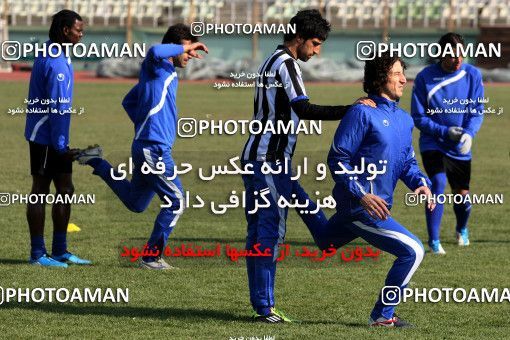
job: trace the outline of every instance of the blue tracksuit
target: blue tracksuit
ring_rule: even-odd
[[[353,214],[363,209],[358,201],[367,193],[372,193],[384,199],[391,207],[393,203],[393,192],[399,178],[412,190],[420,186],[429,185],[428,179],[420,170],[416,162],[414,150],[412,146],[412,130],[414,126],[411,117],[394,102],[381,97],[369,95],[377,104],[376,108],[358,105],[352,108],[343,119],[336,132],[332,146],[328,156],[328,162],[335,184],[333,194],[342,213]],[[342,163],[347,169],[352,170],[355,165],[361,167],[361,158],[364,158],[366,167],[371,163],[375,163],[379,169],[383,166],[378,161],[387,161],[385,173],[377,176],[371,181],[365,179],[371,175],[367,172],[357,176],[358,180],[349,180],[350,174],[335,174],[333,170],[340,170],[338,162]]]
[[[425,68],[417,75],[412,96],[411,111],[415,124],[420,131],[420,149],[422,153],[428,151],[438,151],[451,158],[461,161],[470,161],[472,157],[471,151],[467,154],[461,154],[459,149],[461,144],[448,139],[448,128],[452,126],[458,126],[463,128],[465,132],[474,137],[480,128],[483,121],[483,113],[484,105],[482,101],[484,94],[484,88],[480,71],[470,64],[462,64],[458,71],[451,73],[445,72],[438,62]],[[440,226],[444,208],[443,204],[438,204],[433,212],[426,211],[426,218],[429,237],[429,246],[440,240]],[[468,202],[454,205],[454,209],[457,219],[456,230],[460,231],[467,227],[467,223],[471,210],[471,206]],[[445,172],[439,172],[431,175],[433,194],[443,194],[446,184],[447,177]]]
[[[48,111],[47,113],[27,113],[25,132],[25,136],[26,140],[40,144],[52,146],[57,152],[62,153],[67,152],[69,141],[69,132],[71,116],[71,112],[63,112],[69,109],[72,105],[73,83],[73,69],[70,58],[61,53],[58,57],[51,57],[48,52],[45,56],[39,55],[34,62],[30,80],[29,92],[28,97],[29,102],[27,110]],[[47,40],[46,45],[48,49],[52,42]],[[58,50],[54,47],[52,54],[56,54]]]
[[[284,242],[286,231],[287,208],[280,208],[277,203],[279,198],[283,196],[289,202],[294,193],[298,201],[304,203],[307,199],[310,203],[306,209],[312,211],[316,210],[317,206],[304,190],[297,180],[291,180],[291,175],[283,172],[279,174],[263,174],[261,170],[264,162],[258,161],[244,161],[243,166],[247,163],[253,164],[253,175],[242,175],[246,194],[246,201],[245,214],[248,224],[247,230],[246,249],[253,249],[255,244],[260,243],[260,250],[270,249],[273,257],[246,257],[250,297],[250,302],[258,314],[267,314],[267,309],[275,305],[274,294],[274,287],[276,271],[276,260],[279,256],[278,245]],[[322,210],[315,214],[303,214],[297,208],[296,210],[307,226],[323,225],[328,221]],[[269,189],[268,199],[270,206],[266,208],[260,208],[253,214],[247,213],[255,208],[255,200],[261,199],[253,193]],[[276,162],[265,162],[274,170],[278,169]],[[291,169],[291,160],[287,159],[289,165]]]
[[[402,180],[412,191],[421,186],[430,186],[430,181],[420,170],[415,159],[412,144],[412,135],[413,123],[411,117],[394,102],[381,97],[370,95],[377,105],[376,109],[362,105],[353,106],[342,120],[336,132],[328,157],[328,164],[335,183],[333,195],[337,203],[337,212],[326,224],[312,226],[308,225],[317,244],[324,249],[330,246],[340,247],[359,237],[382,250],[398,257],[386,277],[385,285],[405,287],[423,259],[424,251],[421,241],[390,216],[387,220],[380,220],[370,217],[360,204],[360,199],[369,192],[384,199],[392,209],[393,201],[393,193],[398,180]],[[372,163],[376,164],[378,169],[382,169],[382,165],[378,160],[387,161],[385,173],[377,176],[372,181],[366,179],[371,176],[367,171],[356,175],[356,180],[351,173],[337,174],[333,172],[341,170],[338,161],[349,171],[361,166],[363,157],[366,165]],[[394,306],[384,306],[380,297],[370,316],[375,320],[381,316],[388,318],[393,316]]]
[[[182,45],[167,44],[160,44],[150,48],[141,68],[139,83],[131,90],[123,101],[123,105],[130,118],[133,122],[135,127],[135,140],[164,144],[172,147],[175,140],[177,125],[177,114],[176,99],[178,80],[174,67],[167,59],[171,57],[179,55],[183,53],[184,49]]]
[[[451,73],[444,72],[438,62],[425,68],[416,77],[413,90],[411,106],[411,112],[415,125],[420,131],[420,151],[438,150],[452,158],[460,160],[471,160],[471,152],[465,155],[459,153],[460,143],[452,141],[448,138],[448,128],[454,126],[461,127],[474,138],[480,128],[483,121],[483,104],[477,101],[485,96],[481,72],[473,66],[468,64],[462,64],[458,71]],[[426,110],[437,110],[443,111],[429,115]],[[470,99],[477,103],[465,103]],[[460,113],[449,113],[444,111],[462,112]]]
[[[141,212],[145,210],[156,193],[166,205],[165,196],[172,202],[171,206],[162,208],[156,220],[152,234],[148,242],[150,248],[163,249],[184,207],[183,189],[178,177],[172,180],[166,178],[174,175],[174,163],[171,152],[175,139],[178,117],[176,104],[177,76],[173,65],[167,59],[184,53],[183,45],[166,44],[160,44],[150,48],[142,66],[138,82],[125,97],[122,104],[134,124],[134,138],[132,146],[132,155],[134,166],[134,171],[131,182],[127,180],[117,181],[110,176],[111,165],[104,160],[94,166],[94,173],[102,178],[112,189],[130,211]],[[165,172],[160,174],[142,174],[141,167],[145,163],[152,169],[157,171],[156,162],[163,162],[165,166]]]

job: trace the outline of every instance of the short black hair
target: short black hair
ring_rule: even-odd
[[[300,11],[290,20],[289,24],[294,25],[296,31],[295,33],[289,32],[284,35],[284,40],[285,42],[293,40],[297,36],[299,36],[305,40],[317,38],[323,41],[326,40],[331,29],[331,25],[327,20],[323,18],[318,10],[312,9],[314,10],[304,10]]]
[[[193,43],[198,41],[198,37],[192,35],[190,26],[186,25],[182,23],[178,23],[169,27],[162,40],[163,44],[173,43],[174,44],[182,44],[182,40],[189,40]]]
[[[457,45],[458,44],[465,45],[465,41],[461,35],[453,32],[449,32],[444,35],[439,39],[438,43],[441,49],[441,55],[443,55],[446,46],[449,45],[451,46],[453,51],[457,51],[456,47]],[[441,59],[441,57],[438,58]]]
[[[390,52],[385,52],[371,60],[367,60],[365,64],[364,73],[363,87],[364,91],[368,94],[373,94],[377,95],[381,93],[383,87],[388,80],[388,76],[389,72],[394,64],[399,60],[404,70],[408,67],[401,58],[395,55],[391,56]]]
[[[465,42],[463,38],[460,34],[450,32],[440,37],[438,43],[443,51],[446,45],[451,44],[454,49],[458,43],[464,46]]]
[[[50,40],[54,42],[61,43],[65,42],[65,37],[63,33],[63,27],[72,28],[76,21],[83,21],[82,17],[77,13],[71,10],[64,9],[60,11],[53,15],[52,20],[51,26],[49,32],[49,36]]]

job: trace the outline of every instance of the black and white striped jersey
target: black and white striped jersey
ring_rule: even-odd
[[[296,101],[308,99],[302,79],[300,68],[288,49],[281,44],[272,55],[264,61],[258,71],[258,77],[255,84],[254,111],[253,120],[259,120],[265,127],[269,120],[275,127],[279,124],[287,124],[292,120],[297,127],[299,118],[290,105]],[[293,133],[280,133],[266,130],[258,134],[251,134],[243,150],[242,159],[248,161],[274,161],[292,157],[296,145],[297,135]]]

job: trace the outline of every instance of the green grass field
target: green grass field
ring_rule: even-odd
[[[71,267],[64,271],[28,266],[29,240],[24,204],[0,208],[0,221],[3,243],[0,249],[0,287],[54,287],[80,288],[93,287],[129,288],[129,304],[60,304],[56,303],[26,304],[9,303],[0,306],[0,337],[63,338],[150,338],[222,339],[273,336],[277,339],[314,338],[379,338],[385,336],[410,339],[423,338],[485,338],[498,339],[510,337],[510,309],[508,303],[404,303],[398,309],[398,313],[418,327],[405,330],[371,329],[366,326],[369,313],[394,258],[384,252],[377,261],[342,263],[336,259],[320,264],[292,257],[281,262],[277,273],[276,290],[277,306],[292,317],[303,321],[299,324],[268,325],[252,324],[244,259],[234,263],[225,257],[201,258],[176,258],[171,261],[181,270],[165,272],[142,271],[120,257],[122,246],[142,246],[149,235],[160,204],[156,198],[147,211],[141,214],[130,213],[100,179],[92,175],[90,167],[74,166],[75,193],[96,194],[96,204],[73,206],[71,221],[82,228],[82,232],[69,234],[68,241],[70,250],[95,262],[91,267]],[[428,288],[437,287],[508,287],[510,280],[510,236],[507,220],[509,209],[506,201],[504,205],[474,206],[470,221],[472,246],[460,250],[454,242],[454,215],[450,205],[445,208],[442,236],[447,255],[443,257],[426,256],[411,282],[412,287]],[[76,82],[74,107],[85,107],[85,114],[73,117],[70,147],[82,147],[94,143],[102,144],[107,159],[114,163],[125,162],[130,153],[133,128],[120,103],[130,84],[87,84]],[[0,163],[0,192],[29,193],[31,184],[27,143],[23,137],[25,117],[6,114],[9,107],[22,106],[29,87],[25,82],[2,82],[0,86],[1,136]],[[509,111],[499,116],[487,116],[474,144],[474,158],[471,189],[473,193],[502,193],[509,198]],[[170,239],[170,246],[190,243],[195,245],[212,246],[217,243],[241,247],[245,237],[246,224],[242,209],[232,210],[221,216],[215,216],[207,209],[188,209],[180,219]],[[212,84],[180,84],[178,96],[180,116],[208,119],[250,119],[252,114],[252,91],[243,89],[213,89]],[[178,138],[174,150],[175,163],[186,162],[198,167],[225,164],[229,158],[240,154],[247,136],[203,136],[189,139]],[[181,177],[185,189],[208,199],[226,202],[231,190],[243,191],[241,178],[232,175],[202,183],[194,172]],[[392,215],[426,243],[427,237],[423,208],[404,206],[405,187],[400,183],[396,190]],[[327,104],[348,103],[361,96],[361,85],[308,85],[307,90],[314,103]],[[322,136],[299,136],[297,154],[324,163],[337,123],[324,123]],[[289,212],[286,242],[294,248],[312,246],[311,237],[295,212]],[[491,105],[510,110],[509,88],[489,85],[485,90]],[[311,194],[317,189],[326,196],[332,188],[331,178],[318,183],[309,175],[302,179],[302,184]],[[48,207],[46,225],[46,247],[51,250],[51,215]],[[402,106],[409,110],[411,84],[402,99]],[[356,244],[365,245],[361,239]]]

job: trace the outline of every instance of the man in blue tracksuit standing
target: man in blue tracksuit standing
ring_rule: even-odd
[[[385,286],[406,287],[424,257],[423,245],[420,240],[392,217],[390,211],[393,204],[393,192],[399,179],[417,194],[430,195],[430,181],[420,170],[416,161],[412,145],[412,135],[413,123],[411,117],[398,106],[406,80],[404,73],[405,65],[399,58],[385,54],[370,61],[366,61],[363,88],[377,104],[376,108],[356,104],[348,111],[337,129],[328,157],[328,164],[335,183],[333,194],[337,204],[337,211],[327,223],[309,227],[316,242],[321,249],[326,249],[332,246],[338,248],[360,237],[376,247],[397,257],[386,278]],[[409,324],[394,315],[394,306],[385,303],[394,301],[391,295],[386,296],[384,288],[371,313],[369,323],[372,326],[403,327]],[[433,204],[429,204],[429,209],[433,209]]]
[[[74,191],[72,179],[72,162],[76,151],[69,148],[69,133],[71,117],[70,109],[72,105],[74,77],[70,56],[65,54],[61,44],[77,44],[83,36],[83,20],[77,13],[69,10],[62,10],[53,16],[49,34],[50,40],[45,43],[45,53],[36,57],[31,74],[28,101],[25,137],[29,144],[32,181],[31,194],[45,195],[49,193],[51,182],[55,185],[57,195],[72,195]],[[90,261],[78,257],[67,250],[67,229],[71,211],[70,204],[54,204],[52,208],[52,218],[54,227],[51,258],[47,253],[44,240],[45,208],[44,202],[27,203],[27,218],[29,226],[31,241],[31,254],[29,262],[34,265],[53,267],[67,267],[67,263],[80,264],[90,264]]]
[[[274,290],[276,271],[276,262],[279,244],[284,242],[288,209],[278,207],[277,202],[282,197],[288,200],[295,196],[300,202],[309,201],[308,210],[314,211],[318,206],[312,201],[297,180],[292,180],[290,171],[282,171],[278,173],[277,169],[285,164],[290,168],[297,141],[297,134],[278,131],[255,134],[251,134],[243,150],[242,157],[244,165],[252,165],[253,174],[243,175],[246,197],[245,215],[248,223],[246,243],[246,249],[251,250],[259,243],[262,250],[271,249],[272,257],[247,257],[246,261],[251,304],[254,310],[253,319],[256,322],[277,323],[293,321],[275,308]],[[285,34],[283,43],[263,62],[258,71],[260,75],[256,80],[253,120],[259,121],[263,124],[270,123],[276,126],[280,123],[298,123],[301,119],[338,120],[343,117],[349,106],[327,106],[311,104],[306,92],[298,60],[305,62],[319,53],[330,30],[330,25],[317,10],[304,10],[298,12],[289,22],[296,27],[296,32]],[[328,220],[321,210],[316,214],[305,214],[296,210],[306,225],[319,224]],[[268,193],[269,207],[259,208],[255,214],[251,213],[258,199],[255,193]],[[376,105],[368,98],[361,98],[357,101],[367,105]],[[265,166],[271,169],[276,173],[264,173]]]
[[[425,169],[432,182],[431,189],[434,195],[444,194],[447,178],[454,194],[468,195],[471,171],[471,150],[472,142],[483,121],[483,105],[484,90],[481,73],[478,69],[471,65],[463,63],[463,58],[458,54],[443,57],[438,62],[423,69],[416,77],[412,96],[411,111],[416,127],[420,130],[420,149]],[[429,246],[433,254],[446,254],[440,242],[440,226],[444,208],[441,203],[432,211],[426,211],[426,218],[429,237]],[[453,208],[457,219],[456,230],[457,241],[459,246],[469,246],[468,221],[472,205],[468,202],[454,204]],[[452,46],[452,51],[456,51],[457,45],[465,45],[462,36],[454,33],[448,33],[440,38],[439,43],[443,51],[447,45]]]
[[[158,255],[142,257],[140,264],[142,268],[164,270],[173,268],[162,259],[161,255],[167,243],[168,238],[184,208],[184,192],[179,178],[174,175],[174,163],[171,153],[175,139],[178,119],[176,103],[177,81],[176,67],[184,68],[190,58],[201,58],[197,50],[207,51],[207,46],[198,42],[196,37],[192,35],[189,27],[181,23],[170,27],[164,37],[162,43],[151,47],[142,65],[138,82],[125,97],[122,104],[134,124],[134,139],[132,145],[132,155],[134,170],[131,181],[114,179],[111,174],[112,166],[105,160],[101,158],[101,150],[98,146],[82,150],[77,159],[82,164],[88,164],[94,168],[94,174],[100,176],[110,187],[128,209],[134,212],[144,212],[156,193],[165,205],[170,201],[171,205],[162,208],[155,222],[153,231],[148,241],[149,250],[155,252],[159,251]],[[150,168],[149,174],[142,166]],[[119,173],[113,176],[119,178]]]

